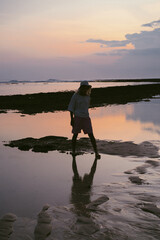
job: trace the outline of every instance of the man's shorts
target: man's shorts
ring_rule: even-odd
[[[81,132],[82,129],[84,133],[85,134],[89,134],[93,132],[92,127],[91,121],[90,117],[85,118],[81,117],[79,117],[75,116],[74,121],[74,123],[72,131],[73,134],[77,134]]]

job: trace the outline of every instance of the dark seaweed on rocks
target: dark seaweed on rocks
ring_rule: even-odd
[[[122,157],[133,156],[143,157],[145,156],[153,158],[158,157],[159,157],[158,151],[159,151],[158,147],[154,146],[153,144],[149,142],[145,142],[138,144],[137,144],[130,142],[120,142],[116,141],[112,142],[109,142],[105,140],[97,140],[97,146],[99,150],[99,153],[106,154],[124,156]],[[16,147],[20,150],[25,151],[31,150],[34,152],[43,152],[47,153],[48,151],[52,151],[56,150],[64,153],[65,152],[71,151],[71,140],[66,137],[54,136],[47,136],[38,139],[29,137],[30,138],[25,138],[17,140],[14,140],[4,144],[6,146],[12,147]],[[92,152],[92,147],[89,138],[80,138],[77,142],[77,148],[78,150],[77,155],[83,154],[88,152]]]
[[[71,98],[74,92],[69,90],[68,92],[64,92],[42,93],[34,94],[18,95],[4,96],[0,96],[0,111],[5,110],[17,110],[24,114],[33,114],[45,112],[53,112],[57,110],[63,110],[61,111],[67,110],[68,105]],[[95,107],[107,105],[112,104],[125,104],[131,102],[137,102],[145,99],[149,99],[156,95],[160,95],[160,84],[144,84],[146,85],[126,86],[111,87],[101,88],[96,88],[92,89],[91,100],[91,107]]]
[[[68,149],[71,145],[71,140],[69,140],[65,137],[53,136],[47,136],[39,139],[29,137],[29,138],[20,139],[18,140],[12,141],[8,144],[4,144],[7,146],[14,147],[18,147],[18,149],[23,151],[27,151],[31,149],[35,152],[42,152],[46,153],[49,151],[57,150],[62,151],[66,150],[67,147]]]

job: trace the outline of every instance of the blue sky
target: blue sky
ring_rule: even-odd
[[[49,78],[53,78],[69,80],[95,79],[132,78],[156,78],[160,77],[160,17],[159,13],[160,5],[160,0],[136,0],[132,1],[124,0],[83,0],[79,1],[75,0],[30,0],[26,1],[20,0],[0,0],[0,29],[1,33],[0,46],[0,81],[15,79],[20,80],[45,80]]]

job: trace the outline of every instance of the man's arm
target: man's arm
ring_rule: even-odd
[[[70,111],[71,123],[70,122],[71,126],[73,126],[74,122],[74,112],[76,101],[76,96],[78,95],[74,94],[71,99],[68,107],[68,111]]]
[[[73,126],[74,122],[74,115],[72,111],[70,111],[71,123],[70,122],[71,126]]]

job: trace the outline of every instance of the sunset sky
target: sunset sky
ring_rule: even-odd
[[[26,0],[0,0],[0,30],[1,34],[0,41],[0,81],[6,81],[14,79],[19,80],[45,80],[52,78],[68,80],[99,79],[144,78],[155,78],[160,77],[160,0],[136,0],[132,1],[126,0]]]

